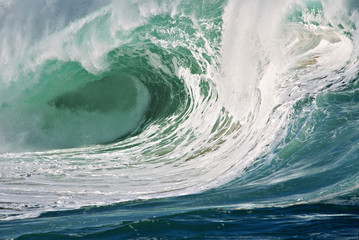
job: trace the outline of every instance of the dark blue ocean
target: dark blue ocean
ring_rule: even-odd
[[[198,0],[75,0],[0,0],[0,239],[282,239],[359,239],[359,4],[357,0]]]

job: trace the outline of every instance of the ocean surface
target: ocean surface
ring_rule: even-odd
[[[358,239],[359,233],[359,2],[355,0],[120,0],[0,0],[0,239],[255,239]]]

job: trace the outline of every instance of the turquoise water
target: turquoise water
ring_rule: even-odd
[[[146,1],[46,1],[38,0],[26,2],[14,0],[0,3],[0,239],[226,239],[230,238],[267,239],[357,239],[359,227],[358,191],[359,187],[358,132],[359,123],[358,84],[359,5],[354,1],[255,0],[171,1],[150,0]]]

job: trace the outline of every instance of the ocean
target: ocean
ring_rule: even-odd
[[[359,239],[359,2],[355,0],[152,0],[0,0],[0,239],[273,239]]]

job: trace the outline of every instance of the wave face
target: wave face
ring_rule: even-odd
[[[0,1],[0,221],[0,235],[10,238],[18,237],[97,238],[101,239],[147,237],[196,237],[205,235],[209,237],[246,235],[255,238],[270,237],[274,226],[291,220],[291,229],[306,226],[301,234],[325,233],[337,237],[356,236],[354,223],[358,218],[359,163],[358,158],[359,123],[358,84],[359,5],[354,1],[255,0],[251,1],[188,1],[184,0],[112,1],[30,1]],[[276,232],[284,236],[295,236],[298,232],[278,227]],[[343,231],[337,231],[329,227],[318,230],[311,221],[324,225],[330,223]],[[237,226],[247,220],[251,230]],[[266,223],[252,220],[269,219]],[[197,225],[201,230],[191,227],[191,223]]]

